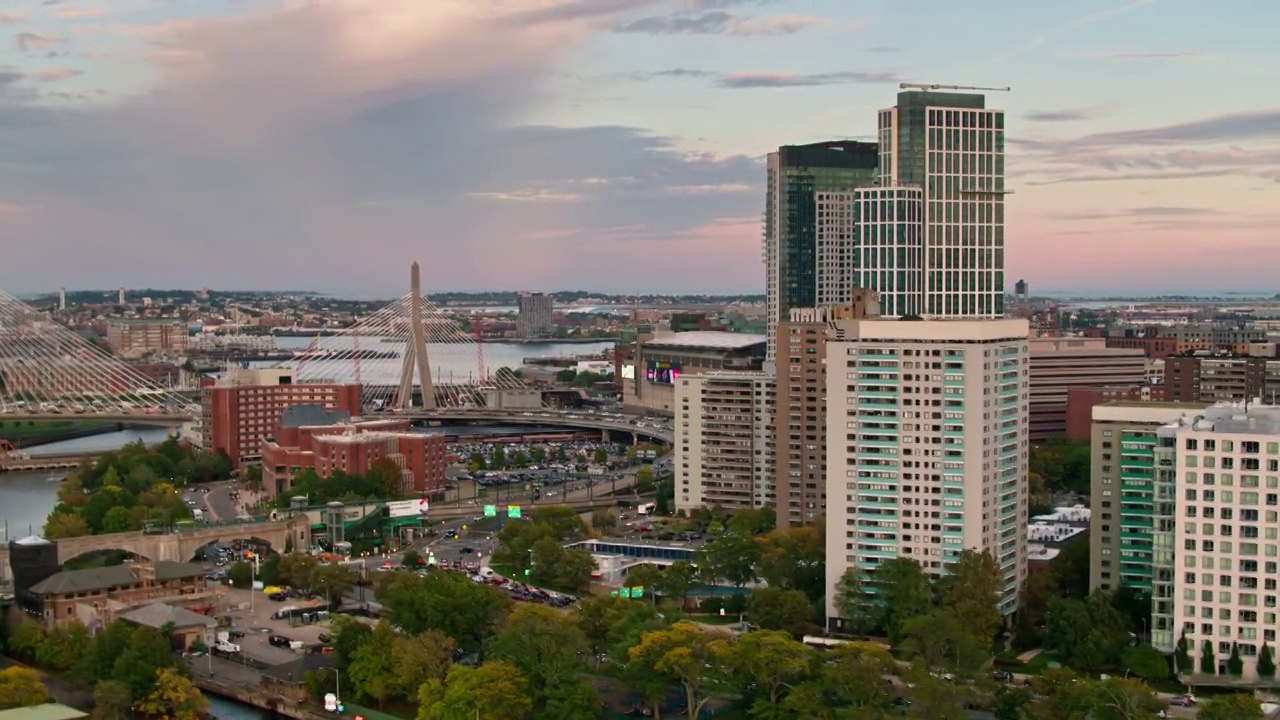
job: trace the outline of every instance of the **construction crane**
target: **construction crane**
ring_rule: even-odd
[[[1010,87],[985,87],[918,83],[900,83],[900,89],[909,89],[929,91],[934,90],[980,91],[1008,92],[1012,91]]]

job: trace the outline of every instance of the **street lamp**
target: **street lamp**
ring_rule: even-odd
[[[333,671],[335,675],[335,694],[336,706],[340,708],[341,706],[340,691],[340,670],[336,667],[329,666],[318,668],[323,671]]]

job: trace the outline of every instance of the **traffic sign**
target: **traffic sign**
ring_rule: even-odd
[[[623,598],[631,598],[631,588],[624,587],[619,589],[619,596]]]
[[[497,513],[495,505],[484,505],[484,517],[495,517]]]
[[[508,517],[513,518],[521,518],[521,508],[518,506],[508,506]]]
[[[639,598],[643,597],[645,589],[643,586],[640,586],[631,588],[631,598]]]

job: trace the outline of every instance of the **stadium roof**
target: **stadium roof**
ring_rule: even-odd
[[[664,348],[694,348],[739,349],[766,343],[767,339],[766,335],[721,331],[688,331],[655,338],[644,343],[645,347]]]

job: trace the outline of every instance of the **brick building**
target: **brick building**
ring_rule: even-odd
[[[1103,339],[1076,337],[1033,338],[1030,342],[1030,438],[1034,443],[1066,434],[1068,392],[1071,387],[1125,386],[1141,384],[1145,377],[1145,358],[1140,350],[1107,348]]]
[[[204,567],[196,564],[165,561],[128,563],[114,566],[61,571],[32,586],[28,591],[39,603],[41,615],[46,625],[50,626],[77,619],[91,629],[108,624],[118,616],[140,607],[158,602],[181,606],[208,606],[214,603],[215,589],[207,586]]]
[[[1098,405],[1116,401],[1150,401],[1158,398],[1150,385],[1129,385],[1127,386],[1081,386],[1069,388],[1067,396],[1066,435],[1070,441],[1087,442],[1092,439],[1093,408]]]
[[[106,341],[113,353],[124,358],[139,357],[152,353],[174,353],[186,351],[188,334],[186,323],[179,318],[112,318],[107,321]]]
[[[1185,355],[1166,358],[1164,362],[1164,381],[1163,396],[1166,401],[1187,402],[1222,402],[1261,398],[1267,391],[1267,358],[1255,357],[1216,355]]]
[[[235,368],[216,381],[206,384],[201,391],[203,447],[210,452],[226,452],[235,468],[260,459],[263,440],[274,434],[286,408],[297,405],[310,405],[357,415],[361,409],[360,386],[355,384],[295,383],[294,371],[290,369],[259,369]]]
[[[314,406],[297,406],[286,409],[272,438],[264,439],[261,446],[264,492],[269,499],[290,492],[293,478],[303,470],[312,469],[323,478],[338,472],[350,475],[364,475],[380,460],[392,461],[401,471],[400,496],[407,497],[436,494],[444,489],[446,475],[446,440],[445,435],[411,431],[408,420],[399,419],[363,421],[350,419],[346,413],[325,410]]]

